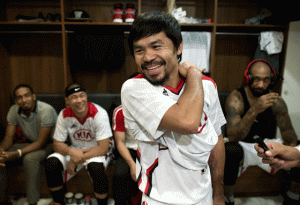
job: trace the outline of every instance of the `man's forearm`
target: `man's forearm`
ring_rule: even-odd
[[[33,152],[43,148],[45,144],[46,143],[42,143],[38,141],[31,143],[27,145],[27,146],[22,149],[21,148],[22,154],[22,155],[26,155],[25,154]]]
[[[248,135],[251,128],[255,120],[256,120],[257,114],[253,109],[254,108],[250,108],[243,117],[240,122],[236,123],[235,125],[229,126],[228,125],[227,134],[230,141],[239,141],[244,139]]]
[[[62,142],[54,140],[53,147],[53,149],[54,151],[63,155],[71,155],[72,148],[73,149],[75,149],[70,147],[66,144],[64,143],[66,142]]]
[[[117,148],[120,154],[126,162],[128,165],[130,167],[135,164],[135,162],[132,157],[128,149],[124,143],[120,142],[118,143],[117,144]]]
[[[218,142],[212,150],[210,156],[209,161],[209,165],[211,172],[211,176],[213,191],[213,196],[214,198],[223,199],[224,192],[223,187],[224,165],[225,167],[225,150],[223,138],[222,134],[218,136]]]
[[[108,139],[101,140],[100,142],[96,142],[98,143],[98,146],[90,148],[87,152],[84,152],[84,155],[85,159],[88,159],[99,156],[103,156],[107,154],[109,148],[109,144],[110,138],[106,138]]]
[[[299,143],[297,143],[297,139],[298,139],[295,133],[294,129],[288,129],[290,130],[286,130],[281,133],[282,137],[283,140],[285,145],[294,146],[295,146]]]

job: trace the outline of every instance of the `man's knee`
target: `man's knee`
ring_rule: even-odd
[[[125,160],[121,157],[119,157],[116,161],[115,165],[114,168],[115,166],[114,173],[115,177],[120,177],[124,178],[124,177],[128,176],[129,172],[129,167]]]
[[[236,142],[229,142],[225,143],[225,161],[224,180],[224,184],[227,185],[234,185],[236,181],[238,176],[238,172],[239,168],[244,156],[243,148]]]
[[[45,171],[47,179],[48,185],[51,188],[58,187],[62,185],[63,184],[63,180],[62,176],[63,166],[59,159],[55,157],[51,157],[47,159],[44,164],[45,166]]]
[[[87,168],[93,181],[94,187],[94,192],[98,193],[99,194],[104,194],[108,192],[108,180],[105,171],[103,163],[92,162],[87,165]]]

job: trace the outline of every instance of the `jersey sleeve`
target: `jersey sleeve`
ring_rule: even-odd
[[[17,114],[18,110],[17,111],[18,106],[17,105],[13,105],[10,109],[7,116],[7,121],[9,125],[13,125],[17,126],[18,124],[17,116],[18,112]]]
[[[125,127],[124,118],[123,111],[121,107],[117,107],[114,111],[113,116],[113,129],[114,131],[125,132]]]
[[[107,112],[103,109],[99,109],[98,107],[98,112],[94,119],[94,126],[96,138],[97,142],[98,141],[108,138],[112,136],[112,130],[109,122],[109,118]]]
[[[209,87],[209,94],[210,102],[209,115],[208,113],[209,118],[212,123],[215,130],[218,136],[222,133],[221,127],[225,124],[226,124],[226,120],[223,112],[221,106],[218,94],[217,87],[213,84],[212,83]]]
[[[131,129],[134,134],[136,130],[142,130],[141,134],[147,132],[148,137],[156,139],[163,133],[163,130],[158,130],[159,125],[162,118],[166,112],[170,107],[177,102],[169,97],[164,95],[160,92],[151,84],[147,81],[143,79],[131,79],[126,81],[123,85],[121,92],[121,96],[123,111],[125,118],[125,124],[126,128]],[[138,136],[137,133],[133,135]]]
[[[53,138],[58,141],[65,142],[67,140],[68,134],[68,129],[67,122],[63,117],[63,110],[62,110],[59,115],[57,119],[56,126],[55,125],[55,130]]]

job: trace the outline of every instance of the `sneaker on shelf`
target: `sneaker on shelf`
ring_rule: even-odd
[[[129,4],[126,5],[125,12],[125,22],[128,23],[133,23],[135,19],[136,8],[135,10],[134,4],[127,3]]]
[[[88,13],[82,10],[74,10],[74,12],[73,10],[67,19],[66,17],[66,21],[71,21],[86,22],[86,21],[90,22],[91,20]]]
[[[114,13],[113,18],[113,22],[120,23],[124,22],[123,21],[123,5],[121,4],[115,4],[114,7],[113,11]]]

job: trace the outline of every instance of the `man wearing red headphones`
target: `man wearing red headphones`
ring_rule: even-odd
[[[224,189],[225,201],[227,205],[234,205],[234,192],[233,187],[237,179],[246,169],[249,166],[257,165],[269,173],[273,174],[278,171],[263,163],[261,158],[257,156],[257,152],[254,148],[255,143],[255,138],[259,136],[265,141],[274,141],[293,146],[297,145],[297,137],[288,114],[287,106],[282,98],[277,93],[270,91],[270,86],[275,83],[276,76],[276,72],[268,61],[262,59],[258,59],[249,63],[244,74],[245,87],[234,90],[229,96],[226,103],[226,114],[227,122],[226,129],[229,142],[225,143],[226,156],[224,178]],[[298,193],[288,191],[283,204],[299,204],[300,189]],[[282,139],[275,139],[276,125],[280,128]],[[300,183],[300,178],[297,182]]]

